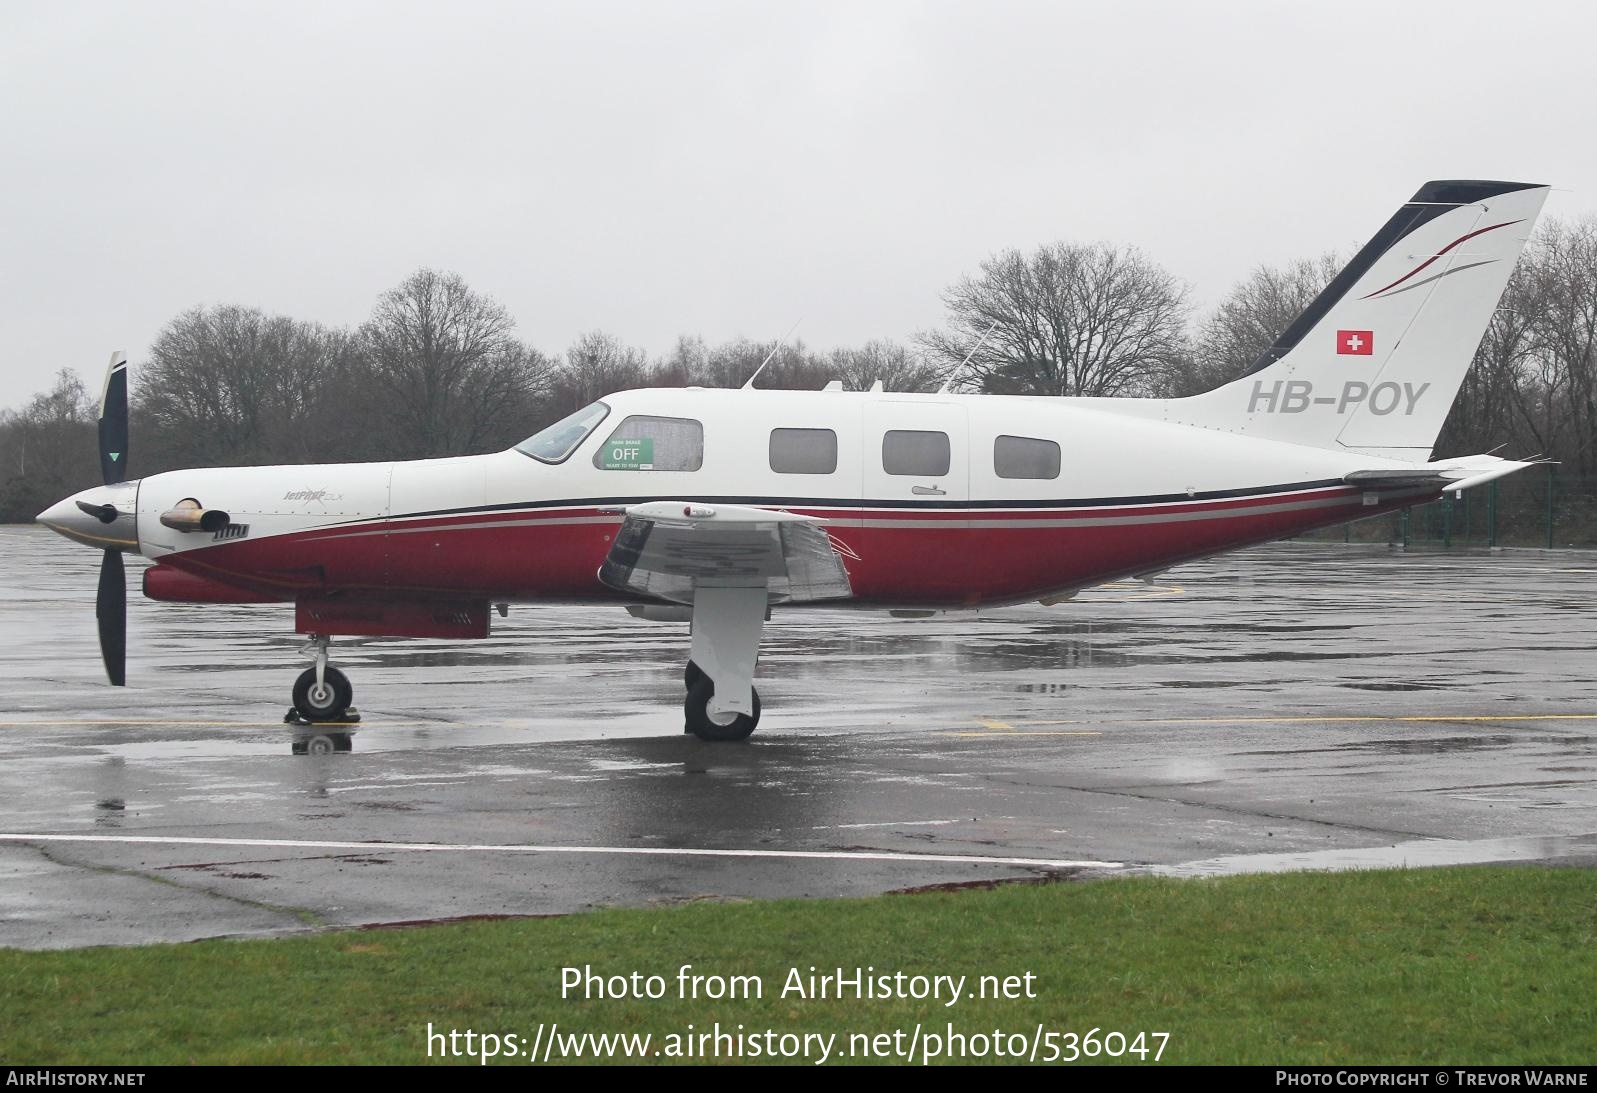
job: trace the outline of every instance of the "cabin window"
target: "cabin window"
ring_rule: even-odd
[[[626,418],[609,436],[594,455],[594,465],[600,469],[640,471],[698,471],[703,464],[703,428],[699,421],[691,419],[634,415]]]
[[[950,441],[948,434],[939,431],[893,430],[884,433],[882,449],[883,469],[887,474],[926,477],[941,477],[948,473],[951,461]]]
[[[994,471],[999,478],[1049,480],[1058,478],[1061,466],[1061,449],[1058,443],[1048,440],[1002,435],[996,438],[994,446]]]
[[[838,444],[836,432],[829,429],[799,428],[778,428],[771,431],[769,443],[769,464],[772,471],[791,474],[831,474],[836,471],[838,462]]]
[[[544,463],[555,464],[563,462],[593,431],[609,413],[609,408],[604,402],[595,402],[549,426],[517,445],[516,450]]]

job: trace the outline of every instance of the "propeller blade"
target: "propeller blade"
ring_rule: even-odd
[[[127,594],[122,553],[114,548],[103,551],[96,610],[101,651],[110,683],[115,686],[125,686],[125,678]]]
[[[127,475],[129,428],[127,362],[125,353],[118,351],[112,354],[103,391],[98,426],[100,459],[104,484],[109,485],[126,481]]]

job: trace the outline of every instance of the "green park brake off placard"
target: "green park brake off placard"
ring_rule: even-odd
[[[602,456],[602,469],[631,470],[653,470],[653,439],[612,439],[606,442]]]

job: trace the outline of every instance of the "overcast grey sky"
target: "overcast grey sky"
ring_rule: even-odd
[[[109,351],[124,347],[137,363],[164,322],[194,304],[241,303],[338,326],[360,323],[378,295],[422,264],[452,270],[511,309],[526,340],[552,354],[595,327],[659,355],[682,333],[773,339],[803,317],[797,336],[818,348],[907,335],[941,322],[940,290],[994,251],[1063,239],[1135,244],[1193,287],[1196,302],[1210,305],[1254,266],[1353,246],[1427,178],[1481,177],[1554,183],[1553,216],[1597,212],[1597,80],[1592,74],[1597,8],[1572,2],[1035,3],[617,2],[94,2],[0,2],[0,316],[5,334],[0,406],[16,406],[68,365],[97,385]]]

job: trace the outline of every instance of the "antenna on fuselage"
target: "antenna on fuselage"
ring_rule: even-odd
[[[755,371],[743,385],[741,389],[752,389],[754,381],[757,377],[770,362],[792,334],[802,320],[802,317],[795,321],[786,334],[777,343]]]
[[[972,347],[960,364],[949,373],[948,377],[937,393],[942,394],[948,393],[955,379],[989,337],[998,324],[998,320],[994,320],[980,338]]]

